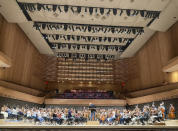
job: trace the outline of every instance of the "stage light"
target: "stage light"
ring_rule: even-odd
[[[141,9],[140,14],[143,18],[144,16],[144,11],[142,10]]]
[[[88,32],[91,32],[91,26],[88,26]]]
[[[66,24],[64,24],[64,30],[67,31],[68,25]]]
[[[112,26],[111,31],[113,33],[115,33],[115,30]]]
[[[107,37],[104,37],[104,43],[107,39]]]
[[[97,45],[97,49],[99,52],[100,47],[101,46]]]
[[[62,44],[58,44],[58,49],[60,49],[61,45]]]
[[[71,44],[68,44],[68,48],[70,51],[71,47]]]
[[[108,37],[108,42],[111,42],[111,37]]]
[[[113,14],[116,15],[117,15],[117,9],[113,9]]]
[[[88,36],[88,41],[92,40],[91,39],[91,36]]]
[[[118,46],[115,46],[115,50],[118,51]]]
[[[105,48],[107,52],[108,50],[108,46],[106,44]]]
[[[90,48],[90,45],[87,45],[87,50],[91,49]]]
[[[90,16],[91,14],[92,16],[93,11],[93,7],[89,7]]]
[[[104,8],[100,8],[100,12],[102,16],[104,13]]]
[[[68,11],[68,7],[69,9],[68,5],[64,5],[64,10],[67,14]]]
[[[122,43],[122,38],[119,38],[119,42]]]
[[[77,41],[81,40],[80,39],[80,36],[77,36]]]
[[[81,11],[81,7],[79,5],[77,8],[77,12],[80,13]]]
[[[126,10],[127,16],[131,16],[130,15],[131,10],[129,9]]]
[[[53,8],[53,12],[55,12],[57,8],[57,5],[53,5],[52,8],[53,6],[52,10]]]
[[[99,42],[103,41],[102,40],[102,37],[99,37]]]
[[[67,38],[69,42],[70,40],[70,35],[67,35]]]
[[[80,45],[77,45],[77,49],[79,50],[80,49]]]

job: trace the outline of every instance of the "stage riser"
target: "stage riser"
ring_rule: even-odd
[[[0,129],[2,131],[177,131],[178,129],[171,129],[173,128],[168,129],[164,129],[160,128],[161,129],[157,128],[159,129],[144,129],[146,128],[140,129],[136,128],[126,129],[122,129],[116,128],[118,129],[108,128],[103,129],[97,128],[92,129],[90,128],[86,128],[82,129],[80,128],[76,129],[66,128],[57,128],[59,129],[51,128],[44,128],[46,129],[42,128],[37,128],[33,129],[35,128],[31,129],[33,128],[26,129],[28,128],[21,129],[23,128],[18,128],[14,129]]]

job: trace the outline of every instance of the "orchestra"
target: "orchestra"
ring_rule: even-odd
[[[123,125],[121,124],[128,125],[133,125],[135,124],[140,125],[138,124],[144,125],[149,124],[147,123],[153,124],[157,122],[165,121],[165,114],[166,116],[164,103],[163,102],[157,107],[156,107],[153,102],[152,106],[146,105],[143,106],[143,109],[139,108],[138,105],[133,109],[125,109],[121,110],[113,107],[107,109],[105,108],[99,108],[99,106],[96,110],[96,106],[94,104],[90,103],[88,109],[84,107],[83,109],[67,108],[62,108],[58,107],[54,108],[40,108],[32,107],[34,108],[24,107],[12,107],[4,105],[1,109],[1,113],[4,117],[4,119],[16,119],[31,122],[43,124],[60,124],[58,125],[65,124],[69,125],[76,124],[74,125],[83,124],[90,120],[95,121],[100,121],[98,122],[102,125],[108,124],[106,125]],[[171,119],[175,119],[175,109],[173,105],[174,104],[170,104],[168,118]]]

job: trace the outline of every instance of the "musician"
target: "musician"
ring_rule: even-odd
[[[160,109],[162,113],[162,119],[165,120],[165,114],[166,116],[165,112],[165,108],[164,103],[163,101],[160,105]]]
[[[173,105],[174,104],[170,104],[169,113],[169,117],[168,115],[169,119],[175,119],[175,109]]]
[[[93,120],[93,117],[95,121],[95,117],[96,107],[94,104],[90,103],[89,104],[89,108],[91,112],[91,115],[90,120]]]

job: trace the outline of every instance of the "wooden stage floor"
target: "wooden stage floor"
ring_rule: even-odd
[[[4,120],[0,120],[0,131],[17,131],[22,130],[29,131],[33,130],[32,131],[38,130],[43,131],[48,131],[48,130],[52,131],[59,130],[68,131],[72,131],[72,130],[76,131],[80,130],[81,131],[87,130],[96,131],[94,130],[101,131],[107,131],[105,130],[114,131],[135,131],[144,131],[142,130],[151,131],[178,131],[178,120],[169,120],[165,121],[165,125],[128,125],[36,125],[31,123],[17,122],[8,122]]]

